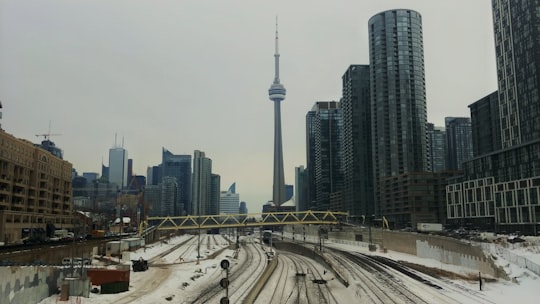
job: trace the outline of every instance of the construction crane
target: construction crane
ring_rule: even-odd
[[[41,136],[44,137],[44,141],[47,141],[50,137],[51,136],[58,136],[62,134],[55,134],[51,133],[51,121],[49,121],[49,126],[48,133],[42,134],[37,134],[34,136],[39,137]]]

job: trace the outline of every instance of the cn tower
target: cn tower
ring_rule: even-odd
[[[279,56],[280,58],[278,47],[278,34],[277,17],[276,19],[275,51],[274,57],[275,59],[275,75],[274,80],[269,90],[269,99],[274,102],[274,158],[273,181],[273,202],[276,206],[280,206],[285,200],[285,189],[283,157],[281,121],[281,115],[280,104],[285,98],[286,90],[279,80]]]

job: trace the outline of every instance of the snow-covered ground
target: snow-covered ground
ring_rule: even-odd
[[[130,287],[128,292],[104,295],[91,293],[90,298],[71,297],[67,302],[59,302],[58,296],[54,295],[40,302],[40,304],[65,303],[86,303],[90,304],[99,303],[190,303],[200,292],[209,283],[216,284],[225,275],[219,265],[222,259],[231,259],[234,268],[233,250],[226,249],[214,259],[202,259],[198,264],[196,260],[197,250],[187,250],[184,245],[181,249],[163,258],[159,266],[151,267],[145,272],[131,272],[130,279]],[[456,287],[445,291],[449,293],[455,293],[456,298],[463,297],[464,294],[473,292],[490,303],[518,303],[522,304],[539,303],[540,295],[540,277],[528,270],[506,261],[503,257],[498,257],[497,263],[505,268],[515,281],[509,281],[485,282],[480,292],[478,282],[446,279],[445,284]],[[328,247],[334,246],[345,250],[381,255],[396,260],[400,260],[432,267],[439,267],[447,271],[464,274],[471,274],[472,270],[440,263],[439,261],[419,258],[411,255],[390,251],[386,253],[370,252],[364,247],[359,247],[328,242],[324,245]],[[167,244],[163,243],[151,245],[145,249],[140,249],[131,254],[131,259],[143,258],[149,260],[157,256],[176,245],[186,240],[187,236],[172,238]],[[204,256],[229,245],[222,237],[215,237],[219,244],[214,244],[208,248],[204,244],[201,250]],[[525,250],[528,258],[538,260],[540,254],[537,246],[532,249]],[[420,293],[425,286],[407,286],[416,290]],[[517,254],[525,249],[515,248],[511,250]]]
[[[506,272],[515,280],[508,281],[500,279],[495,282],[484,282],[480,291],[478,282],[461,280],[457,279],[453,280],[447,279],[446,282],[457,287],[455,291],[449,292],[473,292],[494,303],[499,303],[503,304],[508,303],[540,303],[540,277],[527,269],[511,263],[505,260],[503,256],[498,256],[496,263],[504,268]],[[386,253],[376,252],[370,252],[364,247],[357,247],[349,245],[335,244],[331,242],[327,242],[327,246],[370,254],[383,256],[398,261],[404,261],[452,272],[459,274],[475,276],[478,273],[470,269],[453,265],[445,264],[433,259],[429,259],[419,258],[413,255],[390,251]],[[514,254],[526,253],[527,258],[531,259],[540,260],[540,255],[539,251],[540,247],[534,246],[527,249],[517,247],[511,250]]]

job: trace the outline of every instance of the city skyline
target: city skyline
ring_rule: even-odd
[[[341,96],[341,76],[351,64],[369,64],[368,47],[368,19],[382,11],[399,8],[417,10],[423,17],[428,122],[442,127],[446,116],[469,116],[468,105],[497,90],[491,7],[491,1],[428,3],[417,1],[379,1],[375,3],[338,2],[257,3],[234,1],[232,5],[203,1],[195,3],[167,3],[161,6],[149,1],[126,4],[97,1],[85,4],[66,1],[36,1],[29,5],[10,0],[2,2],[0,35],[1,51],[0,89],[3,108],[2,128],[17,137],[39,143],[35,135],[43,133],[52,121],[51,133],[62,134],[51,138],[64,152],[64,159],[72,163],[78,172],[99,172],[102,159],[106,159],[116,133],[125,139],[124,147],[134,161],[134,174],[146,176],[146,168],[160,163],[161,147],[165,146],[179,154],[193,154],[194,149],[204,151],[213,159],[213,169],[220,175],[224,186],[236,181],[242,201],[247,201],[249,212],[258,212],[262,203],[272,199],[272,146],[273,118],[268,114],[272,109],[265,93],[273,76],[272,53],[275,16],[279,16],[282,45],[281,72],[288,89],[288,102],[283,104],[282,112],[285,183],[294,184],[294,167],[306,164],[304,115],[317,100],[338,100]],[[245,13],[239,15],[237,7],[242,7]],[[314,10],[304,11],[308,3]]]

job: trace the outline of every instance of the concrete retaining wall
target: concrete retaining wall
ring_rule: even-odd
[[[531,271],[540,276],[540,265],[530,260],[525,257],[521,256],[515,254],[509,250],[498,245],[491,243],[481,243],[479,244],[483,249],[484,251],[489,253],[495,256],[502,256],[506,260],[510,262],[518,265]]]
[[[443,263],[455,265],[469,268],[474,271],[479,271],[485,274],[497,277],[508,278],[503,270],[497,267],[491,258],[483,252],[482,248],[473,244],[456,239],[447,237],[426,234],[384,230],[377,228],[371,228],[371,234],[368,228],[346,227],[339,228],[330,226],[324,229],[328,232],[322,234],[323,244],[326,236],[331,242],[362,246],[367,248],[370,238],[377,247],[413,255],[423,258],[427,258],[434,259]],[[318,243],[320,239],[319,227],[315,225],[305,225],[306,227],[298,225],[294,227],[285,226],[284,230],[286,235],[291,236],[294,230],[297,240],[306,238],[306,242]]]
[[[277,259],[273,259],[268,262],[268,263],[263,273],[249,293],[243,301],[242,303],[246,304],[250,304],[254,303],[256,299],[262,290],[268,280],[273,273],[278,263]]]
[[[50,296],[57,293],[65,277],[69,275],[71,269],[47,266],[8,266],[0,268],[0,303],[4,304],[37,303]],[[80,296],[84,294],[88,297],[89,288],[81,288],[90,284],[84,284],[71,281],[70,283],[71,294]]]

